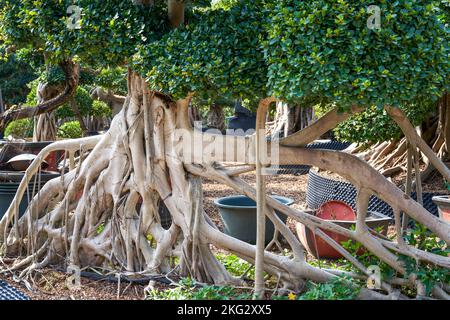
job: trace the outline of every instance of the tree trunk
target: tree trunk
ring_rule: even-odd
[[[48,112],[35,117],[33,135],[33,142],[50,141],[55,141],[57,133],[56,120],[54,112]],[[54,98],[60,94],[61,88],[49,86],[45,83],[39,82],[37,89],[37,98],[38,106]]]
[[[170,23],[173,28],[176,28],[180,26],[184,23],[184,1],[182,0],[168,0],[168,16]]]
[[[440,100],[440,105],[442,105],[442,110],[445,114],[443,127],[444,136],[445,150],[444,159],[447,160],[449,159],[450,149],[450,94],[446,92]]]
[[[11,121],[34,117],[42,114],[51,112],[66,103],[75,92],[78,85],[79,77],[79,66],[72,61],[63,61],[60,65],[65,75],[65,87],[60,94],[55,97],[40,104],[34,107],[29,107],[11,108],[0,115],[0,131],[3,131]]]
[[[226,128],[225,122],[225,118],[223,110],[223,107],[220,106],[215,104],[211,104],[207,119],[207,126],[208,128],[217,129],[222,132],[224,132]]]

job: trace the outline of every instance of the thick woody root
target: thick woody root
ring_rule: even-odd
[[[124,272],[165,273],[171,271],[170,262],[174,256],[181,260],[181,272],[203,282],[243,284],[240,280],[233,278],[215,258],[204,238],[198,236],[204,215],[201,200],[201,187],[197,178],[187,175],[180,160],[170,158],[170,151],[165,154],[165,139],[171,138],[170,132],[175,129],[176,119],[168,113],[175,113],[176,105],[167,103],[164,99],[151,97],[141,91],[141,78],[134,78],[132,83],[135,93],[127,101],[122,112],[115,118],[110,131],[96,141],[85,139],[70,142],[66,149],[59,142],[59,148],[73,153],[77,147],[87,141],[91,150],[85,159],[81,159],[78,167],[74,168],[61,179],[53,179],[36,195],[22,218],[17,219],[17,205],[23,195],[23,190],[18,195],[0,224],[4,253],[11,256],[22,257],[8,270],[23,269],[27,271],[50,264],[66,262],[71,267],[99,266],[115,268]],[[162,199],[172,214],[173,223],[167,231],[162,227],[157,206]],[[39,163],[51,149],[47,149],[40,154],[27,173],[27,178],[38,171]]]
[[[400,109],[387,106],[385,108],[389,116],[398,124],[405,136],[399,140],[386,141],[373,144],[354,146],[346,151],[363,159],[379,171],[387,178],[402,172],[407,172],[408,164],[408,150],[413,152],[415,157],[420,165],[425,164],[422,176],[423,181],[435,170],[439,171],[447,181],[450,177],[450,171],[441,160],[448,156],[447,145],[448,128],[446,115],[445,96],[438,102],[439,112],[439,117],[431,117],[428,121],[423,123],[423,131],[413,127],[405,115]]]
[[[253,140],[249,138],[235,137],[233,141],[222,141],[223,136],[202,135],[202,139],[227,146],[227,150],[236,149],[238,139],[247,144],[246,167],[230,169],[217,165],[223,160],[221,152],[208,154],[198,162],[192,161],[189,152],[178,152],[173,146],[175,129],[188,129],[188,138],[195,135],[189,125],[188,109],[189,99],[173,102],[165,96],[148,92],[147,87],[140,77],[131,74],[129,81],[129,95],[123,109],[114,119],[110,129],[104,136],[56,143],[43,150],[30,167],[9,210],[0,223],[0,242],[6,255],[19,257],[10,270],[22,270],[22,275],[50,264],[64,263],[72,268],[100,266],[130,273],[151,274],[172,272],[170,261],[177,256],[180,262],[179,274],[194,277],[197,281],[221,284],[243,284],[240,280],[231,276],[212,254],[211,245],[228,251],[254,264],[255,247],[220,232],[203,211],[200,176],[206,176],[228,185],[240,193],[255,199],[256,191],[239,178],[239,174],[252,170],[254,165]],[[301,290],[306,279],[323,283],[343,273],[337,270],[326,270],[313,267],[307,263],[303,247],[290,229],[274,214],[274,210],[282,212],[320,234],[321,230],[333,231],[360,242],[369,250],[401,274],[406,272],[396,257],[399,253],[449,268],[449,258],[436,256],[408,246],[399,239],[394,243],[369,233],[365,221],[369,194],[376,194],[395,207],[397,215],[402,211],[422,223],[448,243],[450,231],[448,226],[430,214],[363,162],[347,154],[306,149],[281,147],[280,154],[283,164],[309,164],[337,172],[358,186],[358,221],[356,230],[352,231],[281,204],[270,197],[266,198],[267,207],[266,214],[292,249],[291,257],[266,250],[264,256],[264,271],[278,278],[281,290]],[[71,155],[81,149],[78,166],[71,165],[71,170],[60,179],[51,180],[34,198],[24,216],[18,220],[18,204],[32,175],[38,172],[39,162],[54,148],[65,150]],[[361,273],[363,277],[368,275],[364,267],[337,243],[321,234],[325,241],[340,251]],[[171,213],[172,223],[168,231],[162,227],[157,207],[162,200]],[[371,298],[390,298],[397,295],[391,286],[397,279],[381,284],[388,296],[369,293]],[[441,289],[436,295],[445,298],[445,290]],[[406,283],[414,287],[416,280],[410,279]],[[368,298],[368,293],[363,290],[363,296]]]

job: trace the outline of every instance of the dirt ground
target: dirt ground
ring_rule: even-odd
[[[96,281],[82,277],[82,289],[77,291],[69,290],[66,284],[67,274],[49,269],[46,269],[35,275],[34,282],[29,283],[33,289],[33,293],[26,289],[25,285],[14,282],[11,276],[0,275],[0,279],[5,280],[11,285],[15,287],[33,299],[44,300],[65,300],[69,299],[78,300],[88,299],[129,300],[144,299],[144,288],[147,286],[143,284],[137,284],[121,283],[120,288],[117,283],[102,281]],[[292,175],[280,175],[276,176],[267,176],[267,193],[285,196],[294,199],[293,207],[299,209],[304,209],[306,206],[306,201],[307,175],[296,176]],[[218,209],[214,204],[214,199],[235,194],[237,193],[229,187],[208,179],[203,179],[204,197],[204,207],[206,212],[221,230],[223,230],[223,224]],[[442,178],[434,174],[424,186],[424,191],[445,191],[442,182]],[[243,176],[244,180],[253,186],[255,183],[255,177],[251,174]],[[288,219],[288,225],[295,233],[295,223]],[[156,282],[156,285],[163,288],[168,286]],[[401,178],[394,182],[403,183]]]
[[[29,291],[23,283],[18,283],[12,280],[11,276],[0,275],[0,280],[6,280],[9,284],[28,296],[33,300],[122,300],[142,300],[144,297],[144,289],[146,285],[123,283],[119,287],[117,283],[91,280],[86,278],[81,278],[81,289],[77,290],[70,290],[66,284],[67,275],[63,272],[55,271],[47,268],[35,274],[34,281],[27,282],[32,286],[33,291]]]

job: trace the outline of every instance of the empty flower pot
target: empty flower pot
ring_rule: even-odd
[[[15,196],[19,186],[24,176],[24,172],[10,171],[0,171],[0,220],[6,212]],[[42,173],[40,177],[36,176],[31,179],[30,183],[25,192],[19,205],[19,211],[20,217],[24,213],[29,203],[28,199],[32,199],[33,195],[37,194],[40,190],[46,183],[52,179],[60,177],[59,174],[46,173]]]
[[[224,230],[226,234],[251,244],[256,244],[256,202],[250,198],[242,195],[232,196],[217,199],[213,202],[218,206],[224,225]],[[273,223],[266,217],[266,226],[265,239],[266,245],[273,239],[275,229]],[[294,202],[292,199],[279,196],[274,196],[272,197],[281,203],[289,206]],[[277,211],[275,212],[281,220],[285,223],[288,217]]]
[[[314,234],[311,230],[300,223],[296,223],[297,234],[301,242],[310,254],[317,258],[336,259],[342,258],[342,255],[320,237]],[[389,225],[393,222],[391,218],[380,213],[372,211],[369,211],[366,219],[366,223],[369,228],[373,230],[378,230],[378,228],[382,227],[380,234],[387,235]],[[326,234],[338,243],[340,244],[345,241],[349,241],[349,238],[339,234],[320,229]],[[350,229],[356,225],[356,221],[333,220],[323,219],[329,221],[346,228]],[[316,215],[316,211],[308,211],[306,212],[312,215]],[[365,250],[361,250],[357,254],[362,254]]]
[[[450,197],[449,195],[446,195],[442,196],[436,196],[432,198],[432,201],[437,205],[440,218],[448,223],[450,223]]]

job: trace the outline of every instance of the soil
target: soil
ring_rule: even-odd
[[[67,287],[66,282],[68,275],[64,273],[47,268],[35,273],[33,281],[28,281],[29,285],[32,287],[33,291],[29,291],[26,287],[24,283],[18,283],[13,280],[11,276],[4,275],[0,275],[0,280],[5,280],[10,285],[25,294],[33,300],[140,300],[144,299],[144,290],[147,285],[126,283],[122,282],[118,290],[118,283],[103,281],[93,280],[81,277],[81,288],[77,290],[72,290]],[[165,285],[159,285],[158,282],[156,286],[165,287]]]

